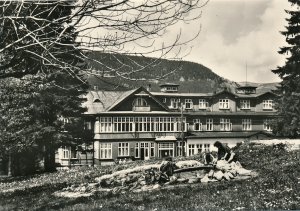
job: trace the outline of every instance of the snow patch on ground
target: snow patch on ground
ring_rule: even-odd
[[[290,150],[295,150],[300,149],[300,139],[272,139],[268,140],[257,140],[251,141],[251,142],[259,144],[269,145],[284,144],[288,145]]]
[[[87,197],[91,196],[95,193],[92,192],[88,193],[77,192],[63,191],[57,191],[59,192],[54,192],[56,193],[52,194],[58,197],[72,198]]]

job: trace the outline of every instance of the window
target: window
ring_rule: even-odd
[[[185,109],[192,109],[193,108],[193,104],[192,99],[185,99]]]
[[[133,117],[115,117],[113,118],[114,122],[114,132],[131,132],[133,131],[134,119]]]
[[[242,119],[242,130],[247,131],[252,130],[252,126],[251,119]]]
[[[92,129],[92,125],[90,121],[84,121],[84,129],[87,130],[91,130]]]
[[[166,90],[169,91],[177,91],[179,89],[176,87],[166,87]]]
[[[139,143],[136,143],[135,146],[135,158],[139,158]]]
[[[195,119],[193,120],[194,126],[194,131],[202,131],[202,122],[201,124],[200,119]]]
[[[199,99],[199,109],[206,109],[208,106],[208,104],[205,99]]]
[[[112,157],[112,144],[110,143],[100,143],[100,159],[111,159]]]
[[[264,119],[263,128],[266,132],[267,131],[271,132],[272,131],[271,124],[270,126],[271,120],[270,119],[266,119],[265,121]]]
[[[204,144],[204,150],[206,151],[210,150],[210,144]]]
[[[170,107],[174,109],[178,109],[179,107],[180,99],[178,98],[171,98],[171,103]]]
[[[196,144],[196,149],[198,154],[202,152],[203,150],[203,144]]]
[[[195,154],[195,144],[189,144],[188,147],[188,152],[189,154],[187,155],[191,156]]]
[[[220,120],[220,130],[223,131],[231,131],[232,129],[232,122],[231,124],[230,119],[226,119],[222,118]]]
[[[266,110],[272,110],[273,108],[273,100],[263,100],[263,109]]]
[[[250,109],[250,100],[241,100],[240,103],[240,108],[243,109]]]
[[[185,152],[185,142],[180,141],[178,142],[177,143],[177,156],[183,156],[183,153],[181,152]]]
[[[219,102],[219,109],[229,109],[230,108],[229,105],[229,99],[220,99]]]
[[[70,153],[70,147],[64,146],[62,150],[63,152],[63,159],[67,159],[71,158]]]
[[[140,97],[138,98],[136,98],[134,102],[134,106],[137,107],[146,107],[147,105],[147,101],[144,99]]]
[[[209,118],[210,119],[206,119],[206,131],[213,131],[213,119]]]
[[[155,157],[155,150],[154,143],[150,143],[150,157]]]
[[[129,156],[129,143],[119,143],[118,146],[118,156]]]
[[[100,120],[100,132],[112,132],[112,118],[110,117],[101,117]]]
[[[158,149],[160,157],[169,156],[173,156],[174,145],[173,143],[161,142],[163,143],[158,143]]]

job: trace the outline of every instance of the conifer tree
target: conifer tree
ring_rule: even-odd
[[[0,147],[3,151],[2,156],[7,155],[11,158],[10,166],[16,167],[12,171],[13,175],[24,174],[18,167],[22,166],[21,161],[30,154],[34,153],[44,160],[44,171],[55,171],[55,149],[61,145],[65,145],[75,140],[83,140],[73,136],[79,135],[83,128],[83,124],[75,124],[77,128],[66,126],[74,122],[82,122],[81,115],[85,110],[82,106],[82,100],[79,96],[85,93],[88,87],[81,70],[85,68],[85,63],[80,56],[81,52],[75,40],[77,35],[74,31],[74,27],[64,27],[62,22],[54,21],[71,14],[73,8],[68,4],[64,4],[59,1],[47,1],[35,3],[26,2],[22,5],[19,1],[1,2],[1,4],[6,6],[5,14],[15,17],[17,12],[22,18],[18,21],[3,19],[0,28],[0,46],[9,46],[12,42],[15,46],[2,51],[0,62],[1,69],[4,73],[8,73],[5,78],[1,80],[0,105],[1,122],[0,127]],[[59,60],[61,65],[67,64],[62,71],[53,60]],[[13,43],[21,37],[23,37],[21,42]],[[11,71],[14,78],[9,78]],[[24,173],[30,173],[26,168]],[[79,133],[70,133],[75,131]],[[28,166],[32,166],[31,162]]]
[[[285,31],[281,33],[286,37],[286,41],[288,45],[280,49],[279,53],[288,56],[285,65],[276,69],[277,70],[272,70],[276,75],[277,73],[282,80],[279,90],[280,97],[277,102],[277,106],[279,117],[276,121],[273,126],[273,132],[280,136],[290,137],[294,138],[300,136],[300,8],[300,0],[288,0],[293,5],[294,10],[285,11],[291,16],[287,19],[288,25]]]

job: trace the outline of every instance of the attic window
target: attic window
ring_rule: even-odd
[[[96,99],[92,102],[96,103],[100,103],[101,102],[100,99]]]
[[[136,98],[134,102],[134,106],[139,107],[146,107],[148,105],[146,100],[142,98],[138,97],[140,98]]]

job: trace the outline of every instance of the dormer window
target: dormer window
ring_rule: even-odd
[[[193,108],[193,104],[192,99],[185,99],[185,109],[192,109]]]
[[[264,100],[263,103],[263,109],[266,110],[273,110],[273,100]]]
[[[149,112],[151,108],[150,107],[145,99],[141,97],[139,97],[135,99],[133,103],[133,111],[140,112]]]
[[[229,105],[229,99],[220,99],[219,102],[219,109],[229,109],[230,108]]]
[[[170,93],[178,92],[178,86],[180,85],[171,83],[168,83],[160,85],[161,91],[162,92],[172,92]]]
[[[205,99],[199,99],[199,109],[206,109],[208,106],[208,101],[207,103]]]
[[[250,100],[241,100],[240,103],[240,108],[243,109],[250,109]]]
[[[178,98],[171,98],[171,103],[170,107],[174,109],[180,108],[179,107],[180,99]]]
[[[134,102],[134,106],[137,107],[144,107],[148,106],[147,101],[143,98],[139,98],[141,97],[137,98],[136,98]]]

